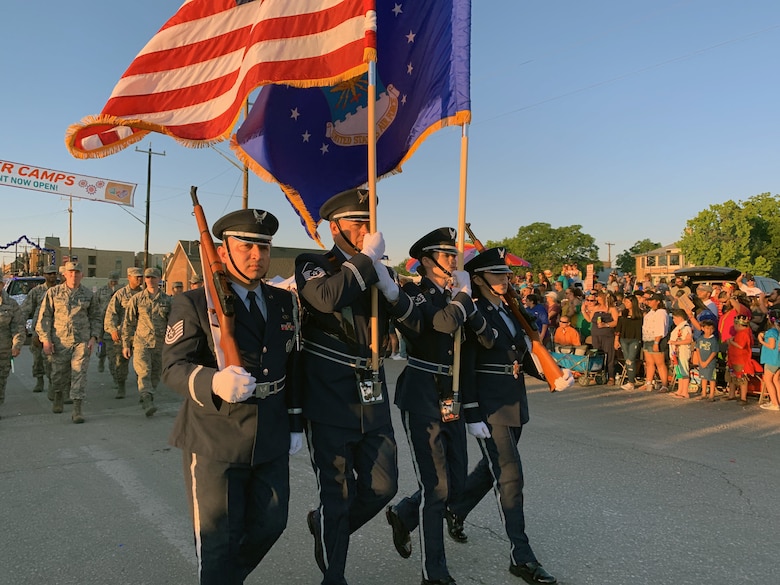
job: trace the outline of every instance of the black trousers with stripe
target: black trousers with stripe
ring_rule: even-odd
[[[346,583],[344,575],[350,535],[378,514],[397,492],[398,482],[397,450],[392,427],[389,423],[378,429],[363,433],[360,429],[342,428],[310,421],[306,429],[311,459],[319,488],[321,525],[326,570],[322,585],[342,585]]]
[[[461,497],[450,504],[450,509],[461,518],[465,518],[493,487],[498,502],[501,519],[510,542],[510,555],[512,564],[522,564],[537,561],[529,543],[525,530],[523,487],[524,483],[523,468],[518,446],[522,428],[509,426],[488,424],[491,434],[491,438],[478,440],[483,457],[467,477],[464,491]]]
[[[452,498],[457,499],[463,490],[467,471],[467,458],[464,419],[444,423],[439,419],[404,411],[402,418],[411,449],[415,471],[420,489],[415,494],[400,501],[396,506],[397,513],[409,532],[420,526],[419,532],[423,577],[428,580],[439,580],[449,576],[446,560],[443,533],[444,510]]]
[[[234,464],[208,459],[196,454],[184,452],[183,457],[184,474],[193,522],[200,585],[240,585],[257,566],[282,534],[287,524],[290,489],[289,484],[289,457],[287,453],[271,461],[256,465]]]

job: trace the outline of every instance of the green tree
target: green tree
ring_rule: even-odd
[[[680,242],[681,249],[687,261],[695,265],[708,265],[725,266],[760,275],[767,275],[777,279],[780,274],[780,197],[763,192],[742,202],[730,200],[720,204],[713,204],[688,221]]]
[[[408,258],[403,261],[397,265],[392,267],[395,272],[403,276],[411,276],[410,271],[409,273],[406,269],[406,264],[409,259],[410,258]]]
[[[585,265],[593,263],[596,271],[602,269],[602,263],[598,259],[598,248],[593,237],[581,231],[582,225],[573,225],[554,228],[548,223],[537,222],[519,228],[516,236],[499,241],[488,241],[487,247],[504,246],[509,251],[527,260],[535,272],[550,268],[557,276],[563,264],[576,263],[584,273]]]
[[[638,241],[627,250],[625,250],[615,258],[615,266],[623,273],[630,272],[634,273],[636,266],[636,260],[633,255],[641,254],[661,247],[661,244],[645,238],[645,239]]]

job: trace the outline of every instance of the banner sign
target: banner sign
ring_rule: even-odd
[[[120,182],[48,169],[29,165],[0,160],[0,186],[7,186],[46,192],[64,196],[68,196],[129,206],[133,206],[134,192],[138,184],[132,183]]]

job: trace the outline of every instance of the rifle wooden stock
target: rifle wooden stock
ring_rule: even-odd
[[[234,321],[233,294],[228,285],[224,265],[220,260],[215,246],[202,208],[197,197],[197,187],[192,186],[190,192],[193,203],[195,216],[200,234],[200,244],[203,252],[201,257],[206,261],[203,267],[204,275],[204,283],[212,300],[218,300],[213,310],[216,315],[220,330],[220,340],[219,344],[225,359],[225,366],[235,365],[242,366],[240,353],[233,333],[234,329]]]
[[[556,390],[555,383],[556,380],[563,377],[563,373],[560,367],[542,343],[539,333],[536,329],[534,329],[526,317],[520,309],[520,300],[510,282],[507,293],[503,299],[530,338],[532,345],[531,349],[532,353],[537,359],[542,368],[542,372],[547,382],[551,392]],[[485,247],[472,231],[469,222],[465,227],[477,251],[481,252],[485,250]]]

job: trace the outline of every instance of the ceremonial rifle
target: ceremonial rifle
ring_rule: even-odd
[[[526,316],[520,308],[520,301],[510,281],[506,294],[503,299],[523,328],[530,339],[532,344],[531,350],[533,355],[538,361],[551,392],[564,389],[556,387],[565,383],[557,381],[567,380],[560,367],[541,342],[540,334],[531,324]],[[470,224],[466,223],[465,228],[478,252],[484,251],[485,247],[471,229]],[[564,388],[572,383],[566,382]]]
[[[234,335],[234,318],[235,314],[233,302],[235,296],[228,284],[224,265],[220,260],[215,246],[202,208],[197,197],[197,186],[191,186],[190,194],[193,202],[194,212],[200,233],[200,242],[204,264],[203,269],[204,283],[212,300],[218,299],[213,308],[207,308],[215,313],[219,326],[219,345],[224,355],[225,360],[224,367],[233,365],[242,366],[240,354]]]

